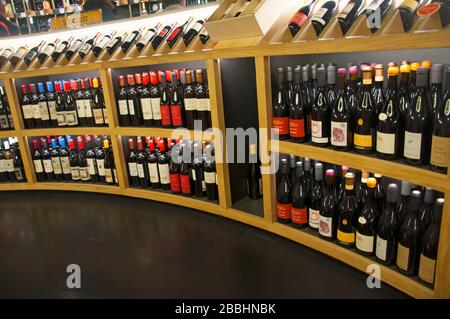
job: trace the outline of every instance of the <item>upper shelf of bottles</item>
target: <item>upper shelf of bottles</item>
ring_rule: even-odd
[[[41,44],[29,50],[24,46],[17,48],[3,48],[0,57],[0,79],[17,78],[53,74],[72,73],[75,66],[78,71],[89,71],[107,68],[115,68],[208,59],[324,53],[431,48],[450,47],[450,31],[448,27],[449,5],[445,2],[434,11],[425,6],[419,7],[408,11],[395,1],[381,1],[382,11],[380,28],[369,28],[368,19],[375,2],[364,8],[361,1],[353,1],[339,9],[337,4],[330,7],[329,3],[335,1],[318,1],[314,7],[308,4],[299,9],[297,1],[287,1],[282,6],[278,0],[275,5],[273,0],[253,0],[248,2],[255,2],[253,9],[240,12],[239,7],[245,5],[246,1],[227,0],[223,2],[215,12],[206,21],[204,16],[193,16],[186,20],[168,23],[161,15],[161,21],[153,26],[142,28],[131,32],[102,34],[98,33],[79,39],[66,39]],[[268,18],[266,12],[268,5],[281,6],[283,10],[277,10],[272,18]],[[259,26],[260,34],[246,32],[255,26]],[[236,38],[236,29],[241,31],[241,38]],[[234,4],[233,11],[227,10]],[[305,16],[299,22],[299,15]],[[353,5],[359,9],[354,11]],[[231,12],[235,14],[228,18]]]

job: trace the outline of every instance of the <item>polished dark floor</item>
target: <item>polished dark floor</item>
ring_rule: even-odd
[[[115,298],[119,297],[136,298],[322,298],[405,298],[403,294],[384,284],[381,289],[367,289],[365,275],[343,264],[295,243],[248,226],[215,216],[166,204],[106,195],[63,192],[2,192],[0,196],[0,297],[75,298]],[[66,284],[66,267],[70,264],[78,264],[81,268],[81,289],[67,289]]]

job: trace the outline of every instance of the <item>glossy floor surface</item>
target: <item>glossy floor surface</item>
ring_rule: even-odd
[[[96,194],[53,192],[2,192],[0,198],[0,297],[105,298],[111,297],[142,298],[362,298],[405,298],[403,294],[385,284],[379,289],[367,289],[365,275],[343,264],[295,243],[263,231],[219,217],[166,204],[128,198]],[[68,289],[66,285],[67,274],[66,269],[69,264],[78,264],[81,269],[81,289]]]

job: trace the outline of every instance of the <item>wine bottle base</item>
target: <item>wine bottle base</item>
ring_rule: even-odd
[[[292,223],[292,227],[296,228],[297,229],[303,229],[308,227],[308,224],[300,224]]]
[[[372,257],[374,256],[374,252],[372,251],[373,252],[368,252],[360,250],[361,249],[356,248],[356,251],[360,254],[367,257]]]
[[[284,224],[288,224],[290,223],[290,219],[284,219],[277,217],[277,221],[280,223]]]
[[[448,168],[446,167],[441,167],[433,165],[430,165],[430,169],[435,172],[437,172],[443,174],[447,174],[448,170]]]

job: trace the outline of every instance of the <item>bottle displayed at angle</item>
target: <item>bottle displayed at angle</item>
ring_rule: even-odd
[[[309,216],[309,226],[314,230],[318,231],[320,222],[320,209],[325,190],[323,182],[323,163],[315,163],[314,168],[315,182],[313,187],[311,190],[311,194],[309,195],[310,201],[308,216]]]
[[[347,70],[344,68],[338,68],[338,90],[337,97],[332,105],[331,112],[331,144],[335,149],[340,150],[346,150],[351,147],[353,138],[351,130],[353,118],[352,113],[348,105],[345,89],[345,85]]]
[[[358,251],[362,254],[367,256],[371,256],[374,254],[375,244],[375,239],[377,228],[377,217],[379,214],[375,200],[374,193],[375,195],[375,189],[377,182],[375,178],[370,178],[367,180],[368,194],[363,208],[360,212],[356,221],[356,247]]]
[[[307,138],[306,135],[307,130],[306,123],[305,115],[307,110],[306,109],[301,88],[302,78],[301,68],[294,68],[294,87],[293,100],[290,106],[289,133],[291,139],[297,142],[305,142]]]
[[[71,91],[71,85],[72,83],[76,83],[76,81],[70,81],[72,82],[65,81],[64,84],[64,95],[65,115],[65,119],[67,126],[76,126],[79,124],[78,121],[77,111],[74,97]],[[73,84],[74,86],[77,84]]]
[[[38,61],[42,64],[52,55],[56,48],[60,40],[57,38],[53,43],[49,43],[44,47],[42,49],[39,53],[37,57]]]
[[[29,50],[27,54],[24,56],[23,60],[27,66],[28,65],[29,65],[37,58],[46,42],[43,39],[38,45]]]
[[[14,51],[13,52],[13,48],[7,48],[2,51],[1,50],[0,59],[0,68],[2,68],[10,59],[13,55]],[[15,66],[14,64],[13,66]]]
[[[103,51],[111,41],[116,34],[118,32],[114,31],[109,34],[105,34],[101,39],[99,38],[97,39],[99,39],[94,45],[92,49],[92,52],[95,57],[98,57]]]
[[[430,105],[429,94],[427,93],[428,73],[427,69],[423,68],[419,68],[417,72],[417,79],[416,86],[411,103],[406,116],[405,127],[404,154],[405,160],[408,163],[414,165],[419,165],[428,163],[430,155],[431,125],[432,120],[430,116],[431,109]]]
[[[127,53],[131,46],[135,43],[140,39],[143,28],[140,28],[142,29],[132,31],[125,39],[121,45],[122,52],[125,54]]]
[[[155,27],[149,28],[143,35],[136,43],[136,47],[139,52],[141,52],[154,38],[159,31],[162,25],[158,22]]]
[[[190,45],[197,35],[199,35],[204,28],[204,26],[205,20],[199,19],[201,20],[197,20],[192,26],[183,36],[183,41],[186,47],[187,47]]]
[[[311,22],[315,30],[317,36],[319,36],[324,29],[327,25],[333,16],[337,8],[337,6],[336,1],[326,1],[326,2],[322,4],[321,8],[316,11],[313,15],[311,19]]]
[[[326,146],[329,144],[330,136],[330,107],[328,102],[326,86],[326,72],[325,68],[317,68],[317,84],[318,82],[317,94],[314,102],[312,108],[311,132],[313,145],[320,146]]]
[[[174,29],[167,38],[167,42],[170,48],[172,48],[183,35],[188,26],[190,25],[193,20],[192,16],[191,18],[190,16],[187,21],[183,24]]]
[[[397,237],[400,226],[400,222],[397,208],[398,186],[393,183],[388,185],[386,201],[384,208],[378,222],[377,228],[376,249],[376,255],[377,261],[385,265],[392,265],[395,261],[397,246]]]
[[[186,86],[184,89],[184,101],[186,117],[186,125],[188,129],[193,130],[194,128],[194,122],[197,117],[196,113],[197,105],[197,101],[195,97],[196,92],[195,91],[192,81],[192,73],[189,69],[186,72]]]
[[[209,41],[210,37],[210,36],[207,30],[206,29],[205,27],[203,30],[203,31],[200,32],[199,37],[203,45],[204,45]]]
[[[154,50],[157,50],[169,34],[172,30],[176,24],[176,23],[171,24],[173,25],[167,25],[163,28],[161,30],[153,39],[151,42],[151,44]]]
[[[345,192],[342,199],[338,205],[338,214],[337,239],[340,244],[351,247],[355,245],[355,223],[358,212],[358,204],[355,197],[354,192],[355,175],[351,172],[345,173]]]
[[[339,22],[341,30],[344,36],[353,24],[356,19],[360,14],[363,8],[364,2],[363,0],[350,0],[346,5],[343,10],[338,13],[337,18]]]
[[[413,190],[410,196],[407,215],[403,221],[400,228],[398,238],[398,247],[396,263],[398,271],[406,275],[413,275],[417,273],[419,262],[421,245],[421,241],[423,233],[418,216],[418,212],[420,207],[421,197],[421,192],[418,190]]]
[[[59,44],[51,54],[51,57],[54,62],[55,62],[64,54],[65,54],[68,49],[71,45],[75,37],[71,36],[69,38],[60,42]]]
[[[422,1],[416,0],[404,0],[400,5],[398,8],[402,22],[403,27],[405,32],[409,32],[412,28],[414,24],[415,20],[415,16],[418,8],[419,8]]]
[[[392,6],[393,1],[391,0],[372,0],[365,10],[365,13],[368,19],[368,26],[370,29],[372,33],[374,33],[378,31],[385,16],[388,11]],[[379,12],[379,16],[376,16],[378,12]],[[379,17],[379,20],[376,19]],[[379,21],[379,23],[376,22]]]
[[[54,176],[56,181],[61,181],[64,179],[62,167],[60,157],[59,150],[57,144],[56,139],[52,139],[51,142],[51,146],[50,153],[53,170]]]
[[[125,38],[127,38],[128,34],[128,32],[124,32],[124,33],[117,36],[110,40],[106,46],[106,49],[109,55],[111,55],[116,52],[116,51],[122,44]]]
[[[312,12],[313,6],[315,0],[310,0],[307,4],[303,5],[290,20],[288,26],[289,29],[292,35],[294,38],[304,25],[308,19]]]
[[[433,220],[430,225],[426,228],[421,244],[419,267],[418,273],[419,281],[431,287],[433,286],[435,279],[435,273],[438,248],[443,207],[444,205],[444,198],[438,198],[435,203],[434,210]]]
[[[139,180],[137,166],[137,157],[134,146],[134,140],[129,138],[128,142],[129,152],[130,152],[128,158],[128,165],[130,180],[130,184],[135,187],[139,186]]]
[[[105,180],[108,185],[112,185],[115,184],[114,172],[114,160],[112,152],[110,149],[110,144],[108,139],[104,138],[103,142],[104,160],[104,172]]]
[[[363,86],[361,95],[358,102],[355,114],[355,124],[354,141],[355,151],[362,153],[369,153],[373,151],[376,140],[376,108],[372,93],[371,94],[372,84],[372,68],[366,65],[363,69]]]
[[[36,85],[32,83],[32,84],[29,85],[30,93],[30,102],[32,106],[33,111],[34,127],[39,128],[43,127],[42,126],[41,115],[40,109],[38,96],[36,90]]]
[[[211,127],[210,114],[210,103],[208,95],[207,97],[206,83],[204,75],[205,75],[202,69],[198,69],[196,72],[197,85],[195,89],[196,91],[196,107],[198,119],[200,120],[202,125],[202,129],[207,129]]]
[[[51,127],[50,113],[47,100],[47,95],[46,97],[44,83],[40,82],[39,84],[38,82],[38,93],[39,91],[38,99],[38,103],[40,111],[41,121],[41,125],[44,129],[45,128]]]
[[[337,231],[338,223],[338,205],[336,200],[335,191],[335,174],[333,169],[328,169],[326,172],[326,190],[321,202],[319,214],[319,236],[324,239],[329,240],[335,240]]]
[[[66,51],[65,54],[66,59],[70,61],[74,55],[81,47],[87,38],[87,35],[84,35],[84,36],[74,41],[69,47]]]
[[[78,51],[79,56],[80,56],[82,60],[87,54],[91,52],[94,47],[96,42],[99,38],[101,36],[101,32],[97,32],[93,37],[89,39],[82,45]]]
[[[288,164],[287,159],[282,159],[280,169],[280,179],[277,186],[277,218],[278,222],[286,224],[290,222],[291,218],[292,202],[292,195],[291,186],[289,178],[289,168]]]
[[[28,47],[27,45],[23,45],[16,49],[17,50],[13,53],[15,54],[10,55],[9,60],[10,64],[14,67],[16,67],[20,61],[22,61],[25,55],[26,55],[28,51]],[[0,60],[3,60],[2,59],[4,53],[8,55],[10,49],[5,49],[5,52],[4,50],[1,56],[0,54]],[[2,67],[2,63],[3,64],[6,62],[6,59],[3,63],[0,61],[0,68]]]

